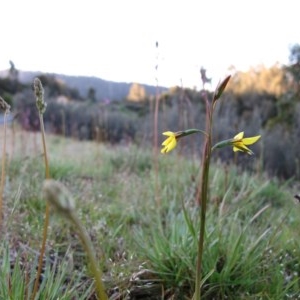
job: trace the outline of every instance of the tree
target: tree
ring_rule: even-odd
[[[285,93],[287,88],[286,83],[285,70],[278,64],[268,68],[262,65],[255,67],[250,68],[247,72],[238,71],[233,75],[227,90],[235,93],[236,94],[240,94],[252,92],[273,94],[274,95],[279,96]]]
[[[15,80],[13,81],[17,81],[19,72],[18,71],[15,67],[15,63],[14,65],[13,61],[10,60],[9,63],[10,64],[9,75],[10,79]]]
[[[211,84],[211,80],[213,79],[207,77],[206,72],[207,70],[202,67],[201,67],[200,71],[202,84],[203,91],[206,83],[207,83]]]
[[[91,101],[92,102],[96,102],[96,90],[92,87],[91,86],[88,90],[87,97],[87,99]]]
[[[137,83],[133,83],[130,88],[127,98],[130,101],[134,101],[136,102],[144,100],[146,97],[146,93],[145,88],[141,85]]]
[[[297,94],[300,94],[300,45],[298,44],[294,44],[296,45],[293,45],[290,51],[289,62],[290,60],[290,65],[287,67],[287,71],[291,74],[293,82],[294,83]]]

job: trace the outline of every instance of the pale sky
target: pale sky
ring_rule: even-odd
[[[296,43],[300,43],[299,0],[205,0],[97,0],[73,1],[61,0],[8,0],[1,1],[0,10],[1,19],[0,32],[1,41],[0,52],[0,70],[9,69],[9,59],[14,62],[17,69],[31,71],[39,71],[78,75],[96,76],[107,80],[145,83],[155,85],[157,77],[159,85],[169,86],[180,85],[182,80],[184,86],[200,86],[200,69],[203,65],[215,83],[230,73],[229,69],[231,65],[240,70],[245,70],[252,66],[263,64],[269,67],[277,62],[283,64],[288,63],[289,47]],[[155,64],[159,65],[156,73]],[[159,46],[155,47],[156,40]]]

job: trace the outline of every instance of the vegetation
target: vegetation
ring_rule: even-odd
[[[286,143],[297,140],[300,134],[299,71],[299,49],[296,45],[291,51],[291,65],[282,67],[277,65],[269,69],[261,67],[250,70],[246,73],[237,72],[233,75],[223,96],[224,100],[221,105],[216,108],[215,132],[214,137],[215,141],[226,139],[247,127],[246,135],[252,132],[259,132],[265,136],[262,145],[254,151],[261,158],[262,168],[272,176],[278,176],[285,179],[294,178],[300,178],[300,153],[296,147],[286,147]],[[154,137],[153,122],[156,101],[152,95],[145,96],[145,90],[136,84],[132,86],[133,93],[141,96],[141,101],[130,101],[126,99],[128,92],[124,94],[124,101],[116,101],[105,99],[98,101],[98,92],[90,86],[85,95],[80,95],[73,88],[69,89],[62,81],[45,75],[40,77],[45,89],[45,94],[48,104],[48,108],[44,116],[45,127],[48,132],[81,139],[95,140],[114,144],[133,142],[137,144],[149,141],[149,147]],[[160,90],[158,113],[158,132],[162,132],[168,129],[181,130],[185,128],[203,128],[205,117],[205,100],[202,93],[194,90],[175,87],[167,91]],[[24,129],[38,131],[40,127],[38,115],[32,94],[32,87],[18,84],[16,80],[0,79],[0,86],[4,99],[12,106],[14,115]],[[203,139],[190,139],[183,152],[189,154],[202,145]],[[231,156],[230,150],[221,153],[217,158],[227,162]],[[9,83],[14,82],[15,91]]]
[[[89,90],[88,101],[57,102],[57,96],[71,97],[65,86],[50,80],[45,89],[48,106],[40,107],[36,90],[37,102],[28,86],[23,86],[15,93],[4,88],[22,127],[13,121],[7,126],[6,110],[1,143],[3,150],[1,165],[1,242],[0,299],[107,299],[145,299],[193,299],[232,299],[296,299],[300,297],[299,262],[299,204],[292,200],[299,191],[296,179],[300,178],[299,153],[291,143],[299,137],[299,99],[297,47],[292,51],[293,64],[282,71],[283,88],[272,92],[263,90],[236,92],[234,85],[222,97],[222,102],[215,104],[226,86],[228,78],[221,84],[213,95],[203,91],[175,88],[155,99],[147,98],[142,101],[131,101],[100,103],[95,100],[95,91]],[[164,157],[151,147],[154,135],[157,146],[157,133],[168,129],[185,131],[168,132],[162,151],[167,153],[178,144],[179,150]],[[213,144],[215,149],[228,145],[250,154],[257,153],[256,160],[241,154],[235,156],[230,148],[210,152]],[[263,136],[261,147],[246,148],[260,137],[244,138],[242,130],[246,130],[245,136],[255,133]],[[185,128],[202,128],[206,134],[191,137],[186,136],[202,130]],[[200,161],[200,145],[204,145],[203,159]],[[59,217],[49,203],[62,213]],[[153,131],[153,115],[156,123]],[[37,131],[42,131],[42,140]]]
[[[131,101],[143,101],[146,97],[146,93],[145,88],[141,85],[137,83],[133,83],[130,88],[129,93],[127,97],[128,100]]]
[[[199,207],[194,202],[199,174],[198,170],[199,162],[185,158],[175,152],[167,156],[159,156],[159,193],[162,207],[157,209],[154,187],[155,175],[152,163],[152,151],[132,145],[112,146],[85,141],[68,140],[55,136],[48,135],[48,145],[51,177],[66,185],[76,201],[76,211],[91,236],[99,263],[104,273],[104,284],[111,299],[178,299],[190,299],[194,287],[198,218]],[[299,243],[300,209],[292,198],[298,187],[291,182],[282,183],[263,174],[255,172],[242,172],[238,166],[219,163],[213,165],[210,174],[210,182],[205,249],[203,259],[203,276],[210,275],[202,286],[204,299],[297,299],[299,288],[299,267],[300,251]],[[10,130],[8,136],[9,156],[5,194],[4,232],[1,247],[1,299],[16,299],[18,295],[31,295],[41,238],[45,205],[42,195],[44,172],[39,135],[17,130]],[[40,299],[93,299],[94,290],[86,266],[81,245],[74,237],[76,230],[68,226],[65,218],[58,216],[52,212],[41,280]]]

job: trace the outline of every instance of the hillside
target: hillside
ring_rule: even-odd
[[[18,78],[22,83],[27,84],[32,82],[33,78],[42,74],[47,75],[53,76],[60,80],[64,82],[68,87],[77,89],[82,97],[86,97],[90,88],[94,89],[96,93],[96,99],[101,101],[106,99],[115,100],[120,100],[124,99],[128,95],[130,87],[133,83],[122,82],[118,82],[108,81],[97,77],[79,76],[71,76],[62,74],[48,73],[37,72],[29,71],[18,71]],[[144,87],[148,96],[155,95],[156,91],[156,86],[144,85],[143,83],[143,87]],[[0,72],[0,77],[6,77],[9,72],[5,70]],[[168,89],[164,87],[159,87],[160,91],[165,91]]]

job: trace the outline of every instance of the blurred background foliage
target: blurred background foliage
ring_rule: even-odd
[[[299,149],[300,131],[300,45],[296,44],[291,48],[289,66],[275,65],[269,68],[262,66],[250,69],[246,72],[237,71],[232,68],[233,75],[221,100],[215,112],[214,135],[214,141],[231,138],[240,131],[245,131],[246,137],[260,134],[264,137],[254,148],[255,153],[259,160],[245,160],[243,156],[233,156],[231,148],[216,152],[216,159],[226,162],[238,160],[240,166],[249,165],[285,179],[292,178],[300,178],[300,153]],[[46,130],[49,132],[75,138],[115,144],[120,143],[134,143],[146,147],[152,145],[153,137],[153,118],[156,95],[149,95],[143,85],[136,83],[132,84],[127,95],[122,99],[97,99],[97,90],[93,87],[86,87],[87,91],[86,95],[81,95],[77,89],[68,87],[64,82],[52,75],[39,75],[45,89],[45,98],[48,105],[44,118]],[[212,93],[203,89],[199,91],[180,87],[173,87],[167,90],[157,89],[159,100],[159,133],[168,130],[176,131],[188,128],[204,128],[205,116],[205,96],[212,97]],[[35,101],[31,85],[22,83],[18,79],[18,71],[11,61],[11,67],[7,75],[0,78],[0,95],[11,105],[14,118],[25,130],[39,131],[39,124]],[[186,155],[199,154],[202,137],[187,137],[184,144],[180,143],[179,153]]]

